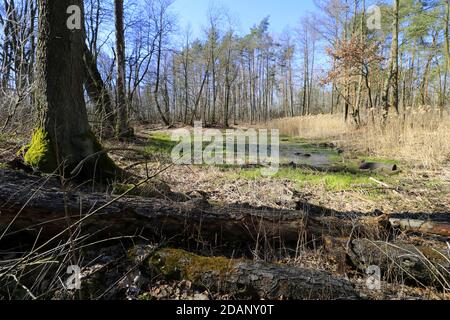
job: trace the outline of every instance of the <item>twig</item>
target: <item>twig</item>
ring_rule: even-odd
[[[371,177],[368,179],[374,182],[383,187],[388,188],[392,188],[391,186],[374,178],[372,177]]]
[[[385,188],[386,190],[390,190],[394,193],[398,195],[400,195],[398,191],[396,191],[396,189],[387,184],[376,179],[372,177],[370,177],[369,180],[370,180]]]
[[[16,283],[23,288],[32,299],[35,300],[37,299],[28,288],[19,281],[16,276],[12,274],[8,274],[9,277],[13,278]]]

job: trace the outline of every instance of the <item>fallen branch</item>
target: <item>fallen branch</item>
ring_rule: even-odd
[[[372,177],[371,177],[368,179],[374,182],[382,187],[386,190],[390,190],[394,193],[398,195],[401,194],[394,188],[393,188],[389,185],[376,179]]]
[[[397,228],[404,231],[421,233],[425,234],[438,235],[446,237],[450,237],[450,224],[447,222],[441,222],[437,221],[413,219],[403,218],[389,218],[389,222],[392,227]]]

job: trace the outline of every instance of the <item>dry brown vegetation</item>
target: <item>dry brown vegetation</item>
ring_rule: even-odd
[[[309,210],[311,205],[343,212],[354,212],[369,216],[378,209],[385,213],[408,212],[448,212],[450,205],[442,195],[444,177],[431,174],[431,170],[427,169],[428,178],[424,178],[419,169],[412,167],[394,177],[372,174],[380,180],[392,184],[392,189],[366,183],[367,177],[345,173],[321,173],[308,169],[283,169],[280,177],[264,178],[254,174],[255,170],[250,168],[202,166],[174,166],[158,175],[158,180],[162,180],[168,186],[158,183],[156,192],[142,188],[137,195],[145,197],[159,197],[171,201],[164,190],[206,199],[213,204],[250,208],[268,207],[274,210],[289,209]],[[83,246],[82,239],[74,239],[76,255],[88,262],[82,272],[87,275],[82,279],[89,285],[83,294],[97,293],[90,298],[111,298],[126,297],[132,299],[234,299],[234,295],[220,294],[216,292],[207,292],[185,280],[177,281],[158,278],[154,281],[146,281],[144,286],[135,285],[134,279],[141,277],[127,259],[127,251],[120,245],[109,248],[93,248],[87,251],[79,249]],[[346,266],[334,247],[312,245],[305,238],[300,240],[294,249],[287,246],[283,248],[260,247],[255,244],[249,246],[249,255],[257,261],[266,261],[291,267],[325,271],[337,277],[348,276],[361,298],[376,299],[446,299],[445,291],[433,288],[408,286],[403,279],[383,283],[381,292],[367,290],[364,274]],[[142,138],[126,142],[104,141],[105,147],[125,149],[112,151],[111,155],[115,162],[139,176],[145,177],[148,171],[157,172],[168,160],[164,137],[170,134],[170,130],[156,131],[143,125],[136,133]],[[317,116],[291,120],[288,126],[284,125],[282,133],[295,135],[313,141],[339,141],[347,154],[347,146],[364,151],[347,139],[354,137],[361,132],[342,125],[342,118],[338,116]],[[197,243],[194,251],[207,256],[224,254],[221,245],[213,245],[195,235]],[[28,288],[36,297],[36,292],[41,292],[42,297],[54,294],[56,298],[71,299],[75,297],[52,282],[55,293],[36,289],[41,284],[39,279]],[[406,233],[398,236],[398,240],[433,247],[439,243],[414,237]],[[57,260],[72,254],[71,242],[67,242],[60,253],[50,250],[42,255]],[[4,144],[4,150],[12,160],[19,146],[13,142]],[[333,179],[351,181],[340,186],[328,188]],[[128,150],[152,150],[152,155],[147,159],[139,152],[133,153]],[[107,254],[108,259],[96,262],[97,255]],[[143,240],[134,238],[122,238],[122,242]],[[106,272],[113,272],[108,280],[102,280]],[[21,268],[28,269],[29,262],[25,260]],[[29,261],[40,258],[42,253],[37,253]],[[17,261],[16,255],[11,255],[12,264]],[[22,290],[23,297],[30,298],[29,294]],[[162,140],[146,139],[149,135]],[[61,267],[58,271],[61,275],[66,271]],[[434,186],[428,184],[435,180],[439,181]],[[127,190],[124,185],[118,194]],[[61,265],[72,262],[62,260]],[[11,278],[8,282],[14,284],[15,280]],[[47,266],[44,273],[52,270]]]
[[[324,140],[333,140],[345,147],[355,149],[360,152],[374,156],[405,161],[415,168],[436,169],[441,169],[450,163],[450,119],[448,115],[441,116],[438,112],[421,108],[417,110],[411,110],[403,116],[391,116],[384,127],[378,119],[374,122],[368,121],[367,125],[357,128],[342,121],[342,115],[321,115],[282,119],[271,122],[269,126],[278,128],[281,134],[309,139]]]

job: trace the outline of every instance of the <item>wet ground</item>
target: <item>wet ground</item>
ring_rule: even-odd
[[[317,144],[317,145],[307,143],[296,140],[285,139],[280,142],[280,164],[288,164],[292,163],[297,164],[304,164],[316,167],[324,167],[334,165],[342,162],[342,157],[340,156],[339,151],[330,146]]]

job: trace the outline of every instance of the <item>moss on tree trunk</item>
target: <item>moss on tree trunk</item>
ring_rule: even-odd
[[[76,174],[79,179],[94,179],[100,181],[112,180],[121,174],[121,170],[105,152],[93,133],[88,134],[83,136],[75,137],[75,141],[81,146],[78,153],[61,155],[58,150],[58,145],[56,141],[52,141],[51,136],[48,131],[42,128],[37,128],[34,132],[30,143],[24,156],[24,163],[36,170],[47,173],[63,172],[70,175],[71,171],[83,160],[77,155],[82,154],[97,155],[87,160]]]
[[[67,0],[49,1],[39,0],[39,25],[37,55],[35,106],[38,112],[39,119],[30,144],[24,158],[25,163],[40,171],[49,173],[63,170],[66,175],[87,158],[77,176],[77,178],[103,180],[112,179],[119,171],[111,159],[102,151],[102,147],[90,129],[84,97],[83,82],[85,78],[84,69],[83,52],[85,40],[85,30],[70,30],[67,26],[67,8],[71,5],[76,5],[83,9],[83,0]]]

